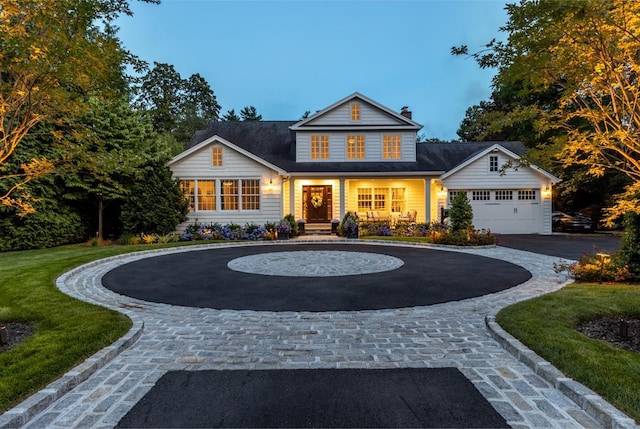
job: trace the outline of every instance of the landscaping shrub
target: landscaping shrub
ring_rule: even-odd
[[[350,233],[354,233],[358,228],[358,216],[354,212],[348,211],[344,216],[337,229],[339,235],[345,237],[349,235]]]
[[[451,232],[465,231],[473,227],[472,223],[473,219],[473,211],[470,203],[468,199],[466,191],[458,191],[455,195],[451,202],[450,213]]]
[[[66,205],[53,204],[54,207],[38,211],[25,217],[7,216],[0,221],[0,251],[24,250],[31,249],[56,247],[64,244],[81,242],[85,240],[87,232],[79,215]],[[48,205],[45,201],[38,203],[38,208]],[[7,212],[13,209],[4,208],[0,209]]]
[[[219,223],[215,223],[206,225],[201,223],[196,222],[187,226],[180,239],[183,241],[206,240],[223,240],[227,241],[236,240],[249,240],[254,241],[258,240],[273,239],[273,229],[268,229],[264,226],[260,226],[253,224],[248,224],[244,226],[236,224],[229,224],[223,225]]]

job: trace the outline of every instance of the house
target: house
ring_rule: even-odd
[[[423,126],[412,120],[411,112],[406,108],[396,112],[361,94],[355,93],[300,121],[266,121],[214,122],[205,130],[196,132],[186,150],[167,163],[191,202],[189,221],[245,224],[273,222],[290,213],[308,223],[328,223],[333,219],[341,219],[347,211],[356,211],[362,216],[375,213],[394,221],[406,212],[415,211],[417,222],[441,221],[443,211],[457,192],[466,191],[473,208],[474,226],[500,233],[551,233],[552,186],[560,179],[533,165],[508,170],[503,174],[500,169],[509,161],[517,161],[526,151],[519,142],[416,143],[418,132]]]

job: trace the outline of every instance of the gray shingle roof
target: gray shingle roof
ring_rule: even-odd
[[[526,149],[520,142],[476,142],[454,143],[417,143],[417,162],[307,162],[299,163],[295,161],[295,133],[289,129],[298,121],[241,121],[239,122],[212,122],[206,130],[196,132],[187,147],[188,149],[215,135],[216,135],[291,173],[301,172],[318,173],[322,172],[337,173],[363,173],[370,172],[395,174],[405,172],[442,172],[450,170],[473,156],[497,143],[518,155],[525,155]]]

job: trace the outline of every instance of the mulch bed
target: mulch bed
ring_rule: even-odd
[[[614,347],[635,352],[640,352],[640,319],[630,318],[623,318],[626,323],[626,336],[621,335],[621,318],[607,317],[583,323],[577,327],[579,331],[590,338],[604,341]]]
[[[0,344],[0,353],[8,350],[14,347],[23,341],[35,332],[35,328],[32,324],[7,322],[8,323],[0,323],[0,327],[4,327],[6,328],[8,343],[6,344]]]

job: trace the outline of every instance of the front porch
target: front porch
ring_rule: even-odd
[[[292,213],[297,220],[304,220],[307,229],[324,230],[330,229],[331,220],[340,221],[347,212],[356,212],[362,221],[374,222],[380,220],[384,220],[393,224],[400,222],[427,223],[439,219],[438,213],[441,202],[437,191],[441,185],[432,178],[347,178],[331,179],[290,177],[284,180],[282,188],[282,214]]]

